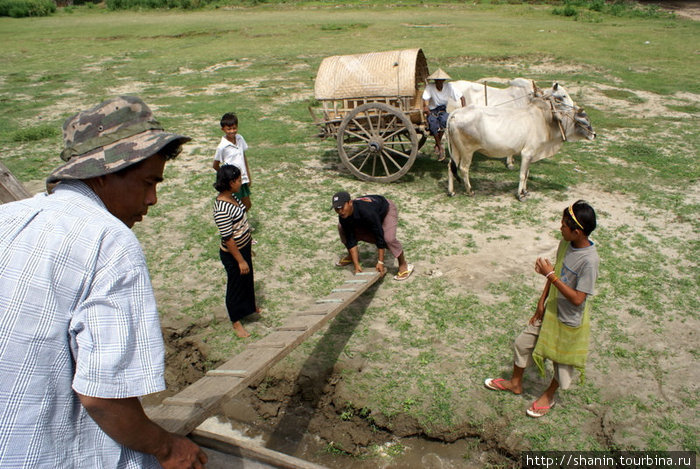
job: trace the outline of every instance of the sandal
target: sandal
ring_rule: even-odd
[[[353,262],[351,258],[347,256],[342,258],[334,264],[338,267],[343,267],[349,265],[351,265]]]
[[[504,387],[501,383],[507,380],[500,378],[493,379],[489,378],[484,381],[484,386],[488,389],[498,391],[505,391],[510,392],[516,394],[515,392],[508,388]]]
[[[410,276],[414,270],[414,266],[412,264],[408,264],[407,269],[406,271],[400,272],[392,278],[395,280],[400,281],[401,281],[405,280],[410,277]]]
[[[534,401],[531,407],[525,411],[527,415],[533,418],[539,418],[545,415],[555,406],[556,402],[552,400],[552,403],[548,406],[537,406]]]

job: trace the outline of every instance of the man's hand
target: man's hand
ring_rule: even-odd
[[[175,434],[171,434],[172,440],[169,454],[164,456],[158,457],[159,462],[164,469],[203,469],[208,459],[205,453],[197,445],[187,438]]]
[[[186,438],[167,431],[148,418],[144,412],[139,399],[135,397],[118,399],[97,398],[78,394],[81,403],[100,428],[116,442],[133,450],[140,452],[154,455],[165,469],[202,469],[207,460],[207,456],[196,444]]]
[[[382,274],[382,277],[386,272],[386,270],[382,261],[378,261],[375,268],[376,268],[377,271]]]

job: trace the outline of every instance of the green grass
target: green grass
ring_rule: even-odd
[[[697,23],[663,16],[632,17],[591,10],[576,18],[552,14],[551,4],[513,5],[496,2],[443,2],[439,8],[426,8],[418,2],[356,2],[336,8],[319,1],[187,12],[175,11],[109,12],[100,7],[76,7],[47,18],[0,19],[0,159],[22,181],[39,191],[47,174],[59,163],[63,119],[114,94],[138,94],[154,107],[156,116],[168,128],[194,137],[179,160],[167,165],[157,204],[135,230],[145,249],[163,320],[195,325],[210,349],[210,367],[241,351],[247,342],[232,339],[223,303],[225,275],[218,258],[218,238],[211,217],[213,151],[221,135],[217,120],[227,110],[239,113],[241,134],[248,140],[253,186],[251,218],[258,244],[254,261],[263,318],[250,326],[255,338],[264,337],[291,314],[338,285],[338,272],[331,264],[342,254],[328,197],[341,187],[353,193],[383,193],[397,202],[402,215],[399,231],[409,259],[421,268],[405,285],[387,279],[336,318],[333,324],[301,345],[280,367],[300,367],[312,353],[327,366],[352,358],[363,361],[362,371],[343,374],[353,417],[363,408],[391,419],[406,413],[429,431],[465,428],[482,435],[497,421],[500,435],[521,435],[523,449],[607,449],[608,440],[599,438],[599,416],[604,415],[619,430],[613,443],[627,449],[697,449],[698,388],[696,382],[679,382],[669,367],[698,361],[696,332],[700,308],[698,166],[698,105]],[[423,47],[431,70],[441,66],[460,79],[526,76],[545,86],[555,80],[584,90],[573,98],[587,109],[599,138],[593,143],[567,143],[555,157],[533,164],[528,185],[533,196],[524,204],[514,200],[518,177],[500,162],[477,155],[471,172],[476,197],[445,197],[445,166],[421,154],[407,176],[395,184],[379,185],[355,180],[339,163],[334,142],[317,140],[307,107],[312,104],[315,73],[325,55]],[[588,380],[562,395],[562,405],[544,422],[525,418],[523,406],[547,385],[531,370],[525,375],[532,388],[523,399],[482,391],[483,378],[510,372],[510,345],[531,312],[542,285],[531,275],[511,272],[483,287],[489,302],[454,280],[452,271],[437,279],[423,274],[450,259],[484,253],[484,241],[519,242],[519,229],[537,229],[531,242],[555,246],[561,209],[582,191],[596,194],[600,225],[594,234],[602,261],[595,306]],[[668,100],[667,111],[648,115],[629,109],[647,105],[648,92]],[[586,90],[601,84],[604,96],[619,104],[610,109],[592,101]],[[631,393],[615,384],[621,373],[646,391]],[[363,248],[362,260],[371,264],[375,251]],[[618,203],[626,206],[623,219],[614,219]],[[329,443],[328,452],[344,454],[346,450]],[[500,251],[488,256],[499,263]],[[653,394],[663,388],[667,399]]]

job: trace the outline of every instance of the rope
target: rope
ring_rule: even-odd
[[[550,96],[547,100],[549,102],[552,113],[552,116],[557,122],[563,141],[567,141],[566,134],[563,128],[561,120],[558,116],[559,109],[556,109],[554,103],[554,98]],[[570,117],[563,111],[561,111],[562,115],[566,117]]]
[[[532,93],[527,93],[526,95],[511,99],[511,100],[500,103],[493,106],[491,107],[495,107],[500,106],[514,102],[527,97],[528,98],[530,98],[534,96],[534,94]]]

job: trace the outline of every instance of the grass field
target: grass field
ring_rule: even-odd
[[[60,125],[67,116],[117,94],[135,94],[145,98],[165,127],[194,137],[177,161],[168,165],[158,204],[135,230],[145,249],[165,326],[181,332],[200,349],[206,367],[214,366],[249,343],[233,338],[223,305],[225,275],[219,261],[217,235],[211,216],[213,153],[221,134],[217,122],[224,112],[235,111],[248,144],[253,186],[251,218],[257,241],[255,265],[263,319],[248,325],[254,340],[267,334],[293,311],[322,296],[341,281],[333,263],[342,252],[328,200],[341,187],[354,194],[383,193],[398,203],[401,220],[399,235],[417,274],[405,283],[385,279],[378,288],[273,370],[273,375],[303,368],[313,357],[318,367],[361,362],[361,367],[346,366],[336,391],[345,401],[338,420],[360,419],[391,429],[397,418],[411,418],[423,434],[440,438],[447,434],[479,435],[510,455],[526,449],[596,450],[601,449],[698,450],[698,406],[700,202],[698,117],[700,113],[699,23],[674,17],[624,18],[589,12],[577,19],[552,14],[549,6],[444,3],[403,5],[363,2],[339,7],[319,3],[223,8],[208,11],[108,12],[100,8],[74,8],[46,18],[0,19],[0,160],[34,192],[41,190],[45,176],[60,162]],[[440,66],[459,79],[528,77],[544,87],[557,79],[587,111],[599,138],[592,143],[567,143],[556,156],[531,166],[528,202],[516,201],[517,176],[498,161],[477,157],[471,171],[476,197],[446,197],[446,170],[426,146],[410,172],[396,184],[380,185],[355,180],[340,164],[334,142],[318,140],[309,115],[316,69],[325,56],[422,47],[431,71]],[[562,404],[543,421],[528,420],[523,411],[547,384],[533,373],[527,374],[529,389],[524,399],[487,392],[481,384],[486,377],[504,375],[511,367],[509,346],[532,312],[542,284],[531,268],[537,255],[554,255],[562,208],[580,197],[590,200],[599,213],[599,227],[594,234],[602,262],[592,321],[592,338],[586,381],[559,396]],[[375,259],[373,248],[362,250],[367,266]],[[173,381],[180,371],[170,362]]]

